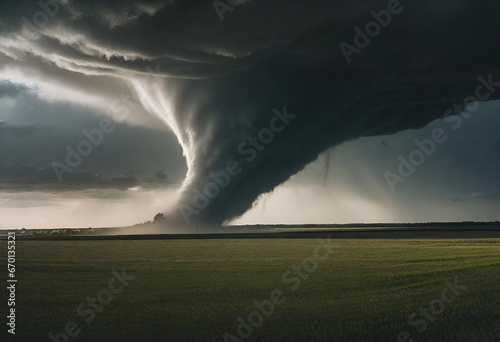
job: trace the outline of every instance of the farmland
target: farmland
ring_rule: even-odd
[[[17,241],[17,339],[33,341],[50,341],[48,334],[62,333],[70,322],[71,341],[224,341],[223,334],[229,340],[282,341],[395,341],[402,331],[402,340],[429,341],[495,341],[500,335],[499,317],[500,297],[500,239],[439,240],[397,240],[347,239],[331,240],[329,249],[318,250],[319,239],[252,239],[168,240],[24,241]],[[108,298],[104,295],[114,271],[128,277],[121,291]],[[448,297],[456,297],[451,303],[443,302],[444,308],[435,305],[447,283],[459,283],[459,294],[449,292]],[[313,260],[317,249],[322,258]],[[278,297],[271,310],[273,295]],[[407,322],[414,312],[413,324]],[[433,300],[435,309],[429,308]]]

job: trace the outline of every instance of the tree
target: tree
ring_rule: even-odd
[[[165,217],[163,213],[159,213],[155,215],[154,218],[154,222],[156,222],[164,219]]]

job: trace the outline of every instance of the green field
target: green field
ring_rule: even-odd
[[[226,330],[237,337],[238,317],[246,318],[255,309],[254,302],[268,300],[275,289],[283,292],[282,300],[245,341],[396,341],[399,331],[407,331],[415,341],[500,341],[500,240],[335,240],[328,259],[318,262],[317,270],[300,271],[309,277],[297,283],[298,274],[287,273],[288,284],[282,280],[283,274],[313,255],[319,242],[315,239],[222,239],[215,240],[79,241],[17,241],[17,317],[16,336],[18,341],[51,341],[46,334],[63,331],[68,322],[74,321],[82,329],[77,337],[70,337],[69,341],[224,341],[222,336]],[[85,321],[91,314],[79,315],[76,310],[80,304],[107,287],[112,275],[110,270],[123,268],[135,278],[98,311],[89,326]],[[416,331],[424,325],[412,326],[407,323],[410,315],[421,308],[428,308],[431,301],[440,298],[447,280],[453,283],[455,279],[467,287],[430,322],[422,333]],[[5,265],[6,241],[1,241],[1,263]],[[295,292],[290,289],[297,284]]]

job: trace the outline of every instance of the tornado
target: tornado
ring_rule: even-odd
[[[418,129],[439,118],[460,114],[467,108],[462,104],[499,99],[500,49],[493,36],[498,30],[499,4],[449,1],[430,2],[424,1],[264,1],[254,0],[218,6],[206,1],[69,1],[43,2],[43,7],[27,0],[0,6],[1,13],[10,13],[0,21],[0,73],[31,87],[47,77],[56,80],[64,76],[65,83],[79,93],[103,97],[95,104],[103,107],[116,89],[129,89],[145,111],[161,119],[176,137],[183,150],[188,169],[176,206],[166,209],[167,222],[187,226],[221,226],[244,214],[260,195],[270,192],[316,159],[324,151],[347,141],[369,136],[394,134],[409,129]],[[94,94],[88,85],[94,82],[107,82],[110,93]],[[35,82],[25,74],[39,75]]]

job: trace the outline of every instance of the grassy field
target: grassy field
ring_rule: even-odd
[[[397,334],[406,330],[414,341],[500,341],[500,240],[334,240],[329,258],[317,261],[316,271],[311,260],[319,243],[316,239],[224,239],[216,240],[81,241],[17,241],[17,318],[16,337],[18,341],[51,341],[46,334],[61,332],[68,322],[75,322],[81,331],[68,341],[224,341],[223,335],[226,331],[237,337],[238,316],[247,321],[249,314],[256,310],[254,303],[269,300],[275,290],[282,290],[281,304],[274,304],[273,311],[244,341],[397,341]],[[92,315],[88,312],[78,315],[77,307],[106,288],[113,275],[110,271],[124,267],[127,275],[135,276],[120,293],[114,294],[109,304],[99,306],[101,313],[94,309],[95,317],[88,325],[84,320]],[[439,299],[447,281],[452,283],[456,280],[468,289],[462,289],[453,302],[446,303],[441,313],[426,319],[420,314],[414,319],[420,324],[411,326],[407,319],[421,308],[428,308],[432,300]],[[6,241],[1,241],[1,263],[6,266]],[[293,271],[293,266],[299,266],[300,274]]]

